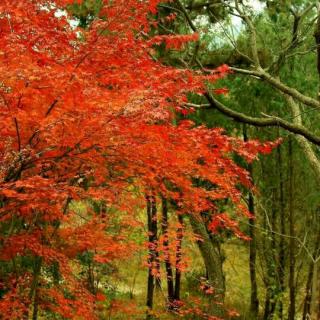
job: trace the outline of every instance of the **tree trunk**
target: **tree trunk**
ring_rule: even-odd
[[[180,263],[181,265],[182,254],[181,250],[182,250],[183,230],[184,229],[183,222],[183,216],[179,214],[178,213],[179,228],[178,226],[177,232],[177,236],[176,255],[176,268],[175,275],[176,275],[175,279],[174,300],[179,302],[180,298],[181,280],[181,268]]]
[[[256,266],[256,245],[255,222],[255,218],[252,219],[250,219],[249,231],[249,235],[251,239],[249,246],[249,264],[250,276],[251,290],[250,307],[250,311],[253,317],[258,318],[259,308],[258,289],[257,285]],[[254,198],[252,193],[250,190],[248,200],[248,208],[251,214],[255,217]]]
[[[317,21],[314,33],[315,41],[317,49],[317,68],[319,79],[320,77],[320,4],[318,1],[318,9],[317,7],[318,14]],[[319,88],[318,94],[318,98],[320,101],[320,90]]]
[[[249,220],[249,235],[251,239],[249,243],[249,260],[250,282],[251,286],[250,307],[250,313],[255,319],[258,318],[259,310],[259,305],[258,292],[256,270],[256,260],[257,248],[255,226],[256,213],[255,211],[254,198],[253,194],[251,190],[249,190],[248,199],[248,209],[250,213],[254,216]],[[248,141],[247,129],[244,123],[243,130],[243,135],[244,141]],[[252,164],[248,164],[247,168],[250,175],[253,180],[253,168]]]
[[[163,240],[164,256],[166,272],[167,282],[168,305],[168,309],[172,309],[174,298],[174,283],[172,266],[170,260],[169,244],[168,233],[168,212],[167,199],[163,197],[162,198],[162,226]]]
[[[285,287],[285,267],[286,263],[285,254],[285,240],[284,236],[280,236],[279,245],[279,252],[278,256],[279,258],[278,269],[279,285],[278,304],[279,302],[278,311],[278,315],[279,319],[283,319],[283,302]],[[279,195],[280,193],[279,201],[279,205],[280,231],[282,235],[286,235],[285,220],[285,206],[284,191],[284,187],[282,169],[283,169],[282,162],[282,150],[280,145],[277,149],[277,160],[278,164],[279,182]]]
[[[38,292],[39,280],[41,271],[42,261],[42,257],[36,256],[38,257],[35,257],[34,265],[33,278],[29,295],[30,300],[31,299],[33,298],[33,307],[32,320],[37,320],[38,318],[38,308],[39,304],[38,297]]]
[[[33,309],[32,320],[37,320],[38,318],[38,310],[39,304],[38,297],[39,299],[38,292],[38,288],[37,288],[34,293],[34,298]]]
[[[264,314],[263,319],[268,320],[273,319],[276,310],[277,298],[277,293],[279,289],[279,285],[277,275],[277,265],[276,258],[277,248],[277,244],[274,231],[276,231],[276,223],[277,225],[276,216],[276,209],[274,206],[272,209],[272,213],[270,217],[270,225],[268,225],[270,231],[266,237],[266,241],[271,241],[271,244],[265,252],[266,266],[267,269],[266,274],[267,281],[266,282],[266,297]],[[275,203],[276,199],[275,196],[273,202]],[[272,239],[270,240],[268,239],[268,235]]]
[[[264,312],[263,318],[264,320],[268,320],[269,319],[270,309],[270,293],[269,286],[267,286],[267,290],[265,299]]]
[[[310,319],[315,320],[320,320],[317,318],[318,312],[319,294],[320,288],[318,287],[320,278],[319,271],[320,271],[317,263],[314,263],[313,282],[312,287],[313,285],[313,294],[311,300],[311,315]]]
[[[304,153],[311,167],[311,168],[314,172],[316,181],[320,184],[320,162],[318,157],[314,151],[311,144],[303,137],[299,135],[295,135],[295,139],[296,139],[300,147]],[[285,98],[291,110],[293,119],[293,123],[297,125],[302,125],[302,121],[301,112],[299,105],[292,99],[294,98],[284,95]]]
[[[148,226],[149,248],[148,264],[149,266],[148,270],[147,291],[147,297],[146,304],[148,308],[146,320],[152,319],[152,315],[150,313],[153,307],[153,298],[154,294],[155,278],[153,270],[155,266],[156,262],[157,230],[157,217],[156,204],[156,200],[154,196],[146,196],[147,206],[147,216]]]
[[[320,319],[320,266],[318,262],[318,302],[317,315],[317,319]]]
[[[306,320],[310,319],[311,311],[311,304],[313,291],[312,284],[313,274],[314,268],[314,264],[312,260],[309,265],[309,269],[307,278],[306,289],[306,293],[304,301],[303,313],[302,320]]]
[[[307,279],[305,292],[305,296],[303,310],[303,315],[302,320],[306,320],[311,319],[312,313],[312,304],[313,298],[317,293],[316,288],[314,288],[314,280],[315,276],[314,275],[317,265],[315,262],[318,257],[319,253],[320,237],[320,229],[319,212],[316,212],[316,227],[315,232],[317,236],[314,238],[314,242],[315,246],[313,250],[313,259],[309,264]],[[319,287],[320,289],[320,285],[319,283]],[[320,319],[319,317],[316,319]]]
[[[295,280],[295,242],[294,219],[293,190],[293,173],[294,175],[293,168],[292,141],[290,138],[289,143],[289,148],[288,152],[289,160],[289,233],[290,237],[289,244],[289,284],[288,282],[289,288],[289,301],[288,320],[295,320],[295,299],[296,295]]]
[[[224,307],[223,307],[225,292],[225,281],[222,267],[222,263],[221,258],[219,254],[213,244],[208,233],[205,225],[201,218],[202,217],[196,217],[192,214],[188,217],[190,217],[190,222],[194,233],[198,235],[202,238],[202,241],[198,241],[198,246],[204,262],[210,283],[214,289],[214,299],[210,306],[210,311],[213,315],[223,317],[224,315]]]

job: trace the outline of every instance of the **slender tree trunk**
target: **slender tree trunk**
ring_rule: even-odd
[[[33,299],[33,307],[32,320],[37,320],[38,318],[38,308],[39,304],[38,297],[38,293],[39,279],[41,271],[42,261],[42,257],[35,257],[34,268],[33,275],[33,279],[29,295],[30,299]]]
[[[167,199],[163,197],[162,198],[162,228],[163,238],[164,256],[166,272],[167,282],[168,305],[168,309],[172,309],[174,298],[174,283],[172,266],[170,260],[169,246],[168,231],[168,212]]]
[[[318,261],[318,302],[317,315],[317,319],[320,319],[320,266]]]
[[[311,305],[313,290],[312,285],[314,266],[314,264],[312,260],[309,265],[309,269],[307,278],[306,289],[306,293],[304,301],[303,313],[302,320],[306,320],[310,319],[311,311]]]
[[[284,236],[280,236],[279,247],[279,256],[278,254],[279,260],[278,266],[279,288],[278,301],[279,305],[278,310],[278,317],[283,320],[283,300],[285,288],[285,267],[286,263],[285,250],[286,250],[285,245],[285,240]],[[282,235],[286,235],[286,229],[285,208],[284,189],[283,176],[282,153],[281,144],[277,149],[277,160],[278,164],[279,182],[279,203],[280,213],[279,211],[280,217],[280,231]]]
[[[279,288],[279,281],[277,273],[277,258],[276,260],[277,252],[277,240],[274,232],[271,232],[271,249],[272,263],[270,266],[270,276],[272,279],[271,283],[273,284],[271,288],[271,292],[270,311],[269,319],[273,319],[275,311],[276,311],[277,299],[277,295]],[[272,211],[271,224],[272,231],[276,231],[277,229],[277,209],[273,207]],[[277,202],[276,196],[274,199],[274,204],[276,200]]]
[[[295,237],[294,224],[294,206],[293,202],[294,200],[293,191],[294,193],[293,186],[293,162],[292,145],[292,141],[290,138],[289,143],[289,148],[288,152],[289,160],[289,233],[290,237],[289,244],[289,262],[290,260],[289,267],[289,301],[288,320],[295,320],[295,299],[296,295],[295,276],[295,242],[294,235]]]
[[[270,249],[268,235],[267,233],[261,236],[263,236],[261,243],[262,253],[262,258],[264,262],[263,262],[266,267],[266,270],[264,278],[265,294],[263,320],[267,320],[269,316],[270,308],[270,284],[269,271],[270,253]],[[263,214],[263,226],[264,230],[268,230],[267,218],[266,214]],[[262,171],[264,171],[262,166]],[[262,165],[262,161],[261,164]]]
[[[34,296],[34,301],[33,306],[34,304],[33,309],[32,320],[37,320],[38,318],[38,312],[39,302],[38,300],[39,296],[38,291],[38,287],[35,291]]]
[[[318,14],[317,21],[314,33],[315,40],[317,47],[317,68],[319,79],[320,77],[320,2],[318,1],[317,5],[318,9],[317,7]],[[320,101],[320,90],[319,88],[318,94],[318,98]]]
[[[268,320],[273,319],[276,304],[275,301],[275,297],[278,289],[277,268],[277,263],[276,259],[277,255],[277,244],[274,231],[277,231],[277,207],[278,209],[277,202],[278,199],[276,190],[272,189],[270,197],[271,206],[266,202],[266,208],[262,204],[261,208],[265,208],[262,211],[262,224],[263,228],[266,232],[260,234],[261,238],[261,244],[262,254],[261,258],[262,266],[265,267],[263,281],[264,279],[265,292],[263,320]],[[271,175],[273,176],[275,168],[277,164],[275,157],[269,160],[267,167],[263,160],[260,162],[262,179],[265,179]],[[270,164],[270,160],[273,162]]]
[[[211,310],[208,311],[216,316],[224,317],[224,307],[223,307],[225,292],[225,281],[222,267],[222,263],[221,258],[219,254],[213,244],[208,233],[205,225],[201,218],[202,217],[195,217],[194,215],[190,215],[190,222],[194,233],[198,235],[202,238],[202,241],[198,241],[198,246],[204,262],[210,283],[215,290],[215,294],[212,302],[210,305]]]
[[[267,290],[265,299],[264,312],[263,318],[264,320],[268,320],[269,319],[270,309],[270,293],[269,286],[267,286]]]
[[[276,308],[277,301],[276,297],[279,285],[278,283],[277,274],[276,255],[277,249],[277,245],[274,232],[271,231],[276,231],[276,223],[277,225],[276,216],[276,210],[273,206],[272,213],[270,218],[271,228],[269,235],[271,239],[271,245],[266,252],[266,256],[267,280],[266,285],[267,283],[266,291],[267,289],[266,297],[264,315],[263,319],[268,320],[273,319]]]
[[[251,285],[250,308],[250,312],[253,318],[258,318],[259,309],[258,288],[257,284],[256,267],[256,258],[257,248],[255,227],[256,211],[255,213],[254,197],[252,191],[249,191],[248,198],[248,209],[250,213],[254,216],[249,220],[249,235],[251,239],[249,246],[249,261],[250,281]],[[244,141],[248,141],[247,129],[244,123],[243,129],[243,133]],[[252,164],[248,164],[247,168],[253,181],[253,168]]]
[[[320,320],[317,318],[318,312],[319,294],[320,288],[318,287],[319,283],[320,276],[319,273],[320,270],[319,269],[318,263],[315,263],[314,265],[313,280],[313,285],[312,283],[313,289],[313,293],[311,301],[311,315],[310,319],[315,320]]]
[[[153,197],[152,206],[151,204],[152,215],[155,222],[155,230],[154,249],[155,257],[154,266],[154,270],[156,270],[155,277],[155,289],[160,290],[162,290],[160,272],[160,261],[159,252],[157,249],[158,244],[157,225],[158,224],[157,219],[157,212],[156,199],[153,195],[152,199]]]
[[[153,271],[156,263],[157,229],[157,217],[156,204],[156,200],[154,196],[146,196],[147,206],[147,219],[148,223],[149,251],[148,262],[149,266],[148,270],[147,291],[147,297],[146,304],[148,308],[146,320],[152,319],[150,312],[153,307],[153,301],[155,281],[155,277]]]
[[[174,298],[175,302],[180,300],[181,280],[181,274],[182,276],[181,270],[182,250],[183,231],[184,227],[183,223],[183,216],[180,214],[178,214],[179,227],[178,227],[177,231],[177,235],[176,256],[176,268],[175,273],[176,277],[175,278]]]
[[[316,289],[315,287],[314,289],[314,277],[315,279],[314,272],[317,265],[315,262],[319,254],[320,236],[320,229],[319,212],[316,212],[316,222],[317,226],[315,230],[317,236],[314,238],[314,242],[315,246],[313,250],[313,254],[312,255],[314,260],[309,263],[307,280],[306,284],[305,295],[303,310],[303,315],[302,320],[307,320],[311,319],[312,313],[312,303],[314,295],[317,294]],[[319,284],[319,289],[320,287],[320,282]],[[320,319],[319,317],[316,319]]]
[[[253,317],[257,318],[259,311],[259,306],[258,291],[256,271],[256,245],[255,222],[255,215],[254,198],[252,193],[250,190],[248,200],[248,208],[253,217],[250,221],[249,230],[249,235],[251,239],[249,246],[249,262],[250,278],[251,288],[250,309],[251,313]]]

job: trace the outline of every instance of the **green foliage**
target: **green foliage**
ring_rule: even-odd
[[[75,3],[68,6],[68,11],[71,12],[74,17],[79,20],[79,26],[83,28],[86,28],[99,13],[103,5],[103,1],[101,0],[83,0],[79,5],[76,1]]]

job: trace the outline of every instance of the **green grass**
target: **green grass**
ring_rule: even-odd
[[[248,263],[248,251],[245,244],[238,241],[234,241],[224,245],[227,258],[224,264],[224,269],[226,276],[226,285],[227,289],[226,300],[226,305],[228,309],[232,309],[238,311],[241,315],[240,319],[251,319],[248,312],[250,297],[250,283]],[[142,314],[135,318],[131,315],[130,319],[141,319],[142,315],[145,311],[147,270],[143,263],[145,257],[141,254],[133,257],[124,262],[117,264],[118,272],[114,274],[110,280],[111,281],[115,291],[113,298],[118,299],[124,302],[134,302]],[[192,262],[183,277],[182,288],[183,297],[188,303],[188,297],[196,295],[201,296],[200,290],[198,290],[200,284],[199,279],[204,271],[204,267],[202,259],[195,244],[190,243],[186,243],[188,254],[191,258]],[[165,314],[166,298],[166,282],[164,277],[161,284],[161,288],[157,288],[155,292],[154,303],[154,309],[156,313],[160,315],[159,318],[165,320],[177,319],[177,315]],[[111,319],[118,320],[128,319],[128,315],[120,312],[119,314],[114,313]]]

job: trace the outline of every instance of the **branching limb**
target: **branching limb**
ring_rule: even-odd
[[[14,118],[15,127],[17,136],[18,148],[19,153],[21,149],[21,139],[20,134],[18,121],[16,117],[14,117]]]
[[[257,70],[257,69],[252,70],[237,68],[233,68],[232,66],[231,70],[235,72],[247,75],[253,76],[268,83],[281,92],[290,96],[300,102],[308,106],[312,107],[316,109],[320,109],[320,102],[315,99],[307,96],[303,94],[294,88],[288,86],[261,68]]]
[[[253,61],[256,68],[261,68],[257,45],[257,34],[253,22],[250,17],[246,14],[244,12],[240,7],[239,2],[238,0],[235,0],[235,7],[240,17],[241,17],[248,27],[250,34],[250,45],[252,56]]]
[[[318,183],[320,183],[320,161],[309,142],[310,140],[303,136],[298,135],[300,136],[296,136],[296,139],[299,145],[303,151],[310,164],[311,167],[315,174],[315,178],[316,178]],[[293,123],[296,125],[301,126],[302,124],[302,119],[299,105],[297,104],[291,96],[285,95],[284,96],[291,110],[293,118]]]
[[[303,137],[309,141],[315,144],[320,146],[320,137],[310,131],[306,128],[300,124],[294,124],[287,121],[279,117],[272,116],[268,116],[265,118],[252,117],[236,111],[232,110],[216,99],[209,93],[204,94],[209,102],[209,104],[200,107],[208,109],[213,108],[219,111],[225,115],[239,122],[249,124],[258,127],[280,127],[292,133],[297,134]]]

